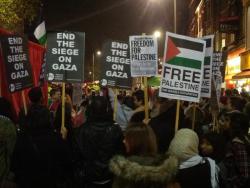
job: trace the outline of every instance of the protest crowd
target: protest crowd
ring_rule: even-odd
[[[213,125],[212,113],[208,99],[195,104],[184,102],[181,104],[179,130],[175,133],[174,127],[175,123],[176,101],[159,97],[156,90],[150,101],[150,119],[145,122],[144,101],[143,90],[137,89],[131,95],[121,94],[116,97],[112,89],[106,87],[101,89],[101,93],[91,93],[82,97],[82,101],[78,109],[74,108],[68,94],[65,105],[65,126],[67,130],[67,138],[62,138],[60,131],[60,125],[62,113],[62,106],[60,101],[61,93],[59,88],[55,88],[50,91],[51,102],[47,106],[42,104],[44,94],[39,87],[33,87],[28,94],[30,102],[26,116],[21,109],[17,123],[13,118],[12,114],[13,108],[5,98],[0,97],[0,133],[1,137],[0,160],[0,176],[2,181],[1,187],[10,187],[30,188],[39,187],[84,187],[88,188],[103,187],[180,187],[207,187],[211,188],[220,187],[250,187],[250,142],[248,133],[250,112],[250,96],[245,92],[240,93],[236,90],[227,90],[220,100],[221,109],[215,121],[217,126]],[[196,112],[195,127],[192,131],[192,112],[194,104]],[[117,103],[115,121],[113,120],[114,104],[114,97],[119,99]]]
[[[222,52],[213,52],[213,36],[207,36],[199,39],[166,32],[166,47],[160,82],[157,87],[151,87],[148,83],[151,77],[158,77],[158,68],[157,39],[151,35],[129,36],[130,46],[127,42],[107,41],[103,47],[101,83],[98,90],[84,89],[84,48],[85,34],[81,32],[58,31],[48,34],[46,52],[44,48],[35,46],[36,51],[30,49],[30,60],[28,59],[27,41],[21,36],[6,33],[0,40],[1,44],[0,85],[0,188],[155,188],[250,188],[250,139],[249,135],[250,97],[246,91],[231,89],[220,92],[224,76],[220,70],[223,60],[213,59],[213,55],[222,57]],[[141,78],[141,84],[132,84],[132,78]],[[48,85],[53,86],[47,93]],[[26,58],[11,59],[18,56]],[[42,65],[37,66],[35,59]],[[17,101],[19,95],[22,100]],[[40,57],[37,52],[40,48]],[[43,60],[46,53],[46,61]]]

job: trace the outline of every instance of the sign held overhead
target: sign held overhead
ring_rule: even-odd
[[[102,84],[105,85],[118,88],[130,89],[132,86],[132,81],[130,73],[130,68],[129,49],[128,44],[124,42],[114,41],[106,41],[108,42],[104,43],[102,51],[103,51],[102,61]]]
[[[131,71],[131,76],[133,77],[148,76],[156,76],[158,72],[158,55],[157,50],[158,52],[157,38],[153,36],[145,35],[141,35],[143,36],[131,36],[129,37],[130,49]]]
[[[162,74],[162,78],[160,88],[159,96],[163,97],[194,102],[199,102],[200,98],[201,87],[203,72],[203,66],[205,54],[205,41],[172,33],[166,32],[166,40],[164,58],[164,62]]]
[[[49,33],[47,38],[48,42],[48,48],[46,56],[46,66],[47,80],[56,82],[73,82],[78,83],[83,81],[84,58],[85,38],[85,34],[78,32],[52,32],[54,33]]]
[[[31,67],[29,60],[28,49],[28,42],[26,38],[16,35],[10,35],[6,36],[1,37],[1,46],[3,54],[3,57],[5,65],[6,75],[8,84],[8,88],[11,93],[25,89],[33,86],[33,83]]]

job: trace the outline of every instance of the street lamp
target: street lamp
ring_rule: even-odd
[[[160,38],[161,36],[161,32],[157,30],[156,30],[153,35],[157,38]]]
[[[94,77],[95,73],[95,51],[92,55],[93,60],[92,65],[92,80],[94,83],[95,79]],[[101,55],[101,51],[98,50],[96,53],[97,56],[100,56]]]

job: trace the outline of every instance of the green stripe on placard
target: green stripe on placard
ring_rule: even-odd
[[[204,65],[210,65],[211,61],[210,63],[210,56],[207,56],[206,58],[205,56]]]
[[[176,56],[176,57],[171,59],[168,61],[166,62],[169,64],[179,66],[187,67],[197,69],[201,69],[201,64],[202,62],[198,60],[190,59],[182,57],[180,57]]]

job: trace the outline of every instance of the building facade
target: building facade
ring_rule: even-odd
[[[249,93],[250,89],[250,28],[250,0],[190,0],[188,8],[189,10],[189,24],[187,30],[187,35],[195,37],[199,37],[214,34],[215,37],[214,42],[214,51],[223,51],[227,53],[227,57],[225,75],[225,82],[224,87],[231,88],[246,89]]]

